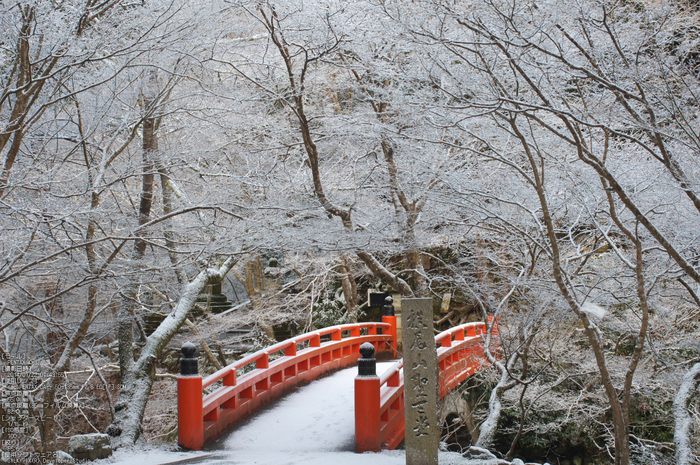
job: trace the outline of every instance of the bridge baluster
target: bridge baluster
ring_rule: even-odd
[[[297,351],[296,342],[293,341],[289,346],[284,349],[285,351],[285,356],[295,356],[297,355]]]
[[[382,322],[390,325],[389,333],[391,336],[391,340],[386,344],[389,348],[394,358],[397,356],[398,339],[397,334],[397,319],[395,315],[395,309],[393,305],[393,298],[389,296],[385,299],[385,303],[383,310]]]
[[[256,368],[259,369],[264,369],[269,368],[269,357],[267,353],[263,353],[256,361]]]
[[[376,373],[376,360],[373,356],[375,351],[374,346],[368,342],[361,345],[360,350],[361,357],[358,361],[358,375],[355,379],[355,435],[356,439],[355,446],[357,453],[370,451],[378,453],[381,449],[380,424],[380,380]]]
[[[223,377],[223,385],[226,386],[235,386],[236,384],[236,371],[232,369]]]
[[[198,372],[198,364],[195,356],[196,348],[193,343],[188,342],[182,345],[181,371],[177,381],[178,403],[178,444],[186,449],[195,450],[201,450],[204,444],[203,431],[203,413],[202,378]]]

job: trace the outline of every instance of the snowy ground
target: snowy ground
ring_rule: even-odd
[[[162,450],[140,451],[117,451],[113,457],[104,461],[122,465],[157,465],[182,461],[189,463],[215,464],[268,465],[405,465],[405,451],[384,451],[380,453],[354,454],[354,436],[353,381],[358,368],[350,368],[313,382],[275,402],[254,416],[242,422],[226,434],[209,444],[204,452],[170,452]],[[440,453],[440,463],[445,465],[488,464],[506,463],[502,461],[487,460],[469,461],[454,453]],[[381,373],[392,363],[379,363],[377,371]]]

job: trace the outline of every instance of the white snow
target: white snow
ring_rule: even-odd
[[[155,448],[145,450],[141,447],[135,446],[133,447],[123,447],[116,450],[112,457],[93,462],[97,464],[126,465],[157,465],[171,463],[183,460],[210,455],[207,451],[187,452],[178,452]]]
[[[231,432],[222,443],[224,449],[231,452],[234,463],[279,465],[288,464],[326,464],[347,465],[372,463],[383,464],[397,464],[406,463],[402,452],[388,452],[369,456],[354,454],[354,379],[357,375],[357,367],[352,367],[318,380],[284,397]],[[382,373],[392,363],[377,363],[378,373]]]
[[[585,301],[581,306],[581,310],[589,316],[594,318],[598,320],[602,320],[607,314],[607,310],[599,305],[589,301]]]

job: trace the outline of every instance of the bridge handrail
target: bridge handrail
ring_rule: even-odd
[[[441,374],[439,382],[439,398],[444,397],[447,392],[459,384],[481,367],[483,358],[483,351],[479,350],[486,332],[486,325],[482,322],[471,322],[454,327],[442,332],[435,336],[438,362]],[[381,420],[378,437],[380,448],[395,449],[404,437],[404,376],[403,372],[404,362],[402,358],[388,368],[379,378],[380,402],[378,414]],[[493,325],[492,334],[498,335],[497,325]],[[474,347],[476,351],[470,348]]]
[[[397,373],[403,369],[404,363],[403,359],[401,359],[393,364],[393,365],[386,370],[384,372],[380,377],[380,385],[384,385],[387,384],[388,380]]]
[[[378,329],[389,331],[391,326],[387,323],[375,322],[367,322],[365,323],[347,324],[337,325],[302,334],[262,349],[239,360],[219,370],[203,379],[202,386],[204,388],[212,385],[218,381],[222,380],[228,375],[253,363],[257,363],[260,359],[265,359],[269,360],[269,356],[277,352],[285,351],[285,356],[291,356],[300,355],[307,351],[314,348],[321,347],[326,344],[345,339],[342,334],[350,330],[350,337],[355,337],[360,336],[361,329],[368,329],[369,336],[378,334]],[[296,346],[308,341],[311,346],[298,352]],[[329,335],[332,337],[331,341],[321,342],[320,338]]]
[[[465,337],[473,337],[485,334],[486,325],[482,322],[473,322],[469,323],[466,323],[449,329],[442,332],[435,336],[436,347],[450,347],[450,343],[453,341],[460,341],[465,339]]]
[[[454,327],[442,332],[435,336],[435,342],[437,347],[438,357],[438,362],[445,359],[449,355],[461,349],[464,344],[470,345],[476,342],[480,341],[480,336],[484,334],[485,326],[484,322],[473,322],[464,324]],[[380,377],[380,386],[387,384],[388,380],[403,368],[403,358],[388,368]],[[465,331],[475,327],[475,334],[467,339],[465,339]],[[454,341],[465,341],[457,346],[452,346],[452,336],[455,336]],[[450,345],[446,345],[447,337],[450,336]]]

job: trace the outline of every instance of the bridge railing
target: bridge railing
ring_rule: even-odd
[[[182,375],[178,379],[178,442],[182,447],[193,450],[201,450],[203,445],[261,406],[279,397],[299,385],[311,381],[326,373],[355,364],[360,355],[359,348],[365,342],[373,343],[381,351],[395,352],[396,335],[395,320],[379,323],[374,322],[340,325],[303,334],[265,348],[231,364],[203,379],[196,371],[196,360],[193,372],[186,372],[184,362]],[[222,383],[205,395],[203,390],[218,383]],[[192,344],[190,357],[195,353]],[[183,354],[187,356],[183,345]]]
[[[375,394],[372,390],[378,390],[377,396],[379,399],[373,412],[357,407],[366,401],[356,394],[356,452],[377,451],[384,449],[395,449],[405,437],[404,382],[403,359],[388,368],[374,384],[367,379],[356,378],[355,388],[357,393],[359,383],[363,395],[372,398]],[[439,395],[441,399],[448,393],[488,363],[484,354],[483,346],[486,327],[483,322],[463,324],[435,335],[439,370]],[[499,345],[497,325],[493,326],[492,348]],[[367,388],[361,386],[367,384]]]

